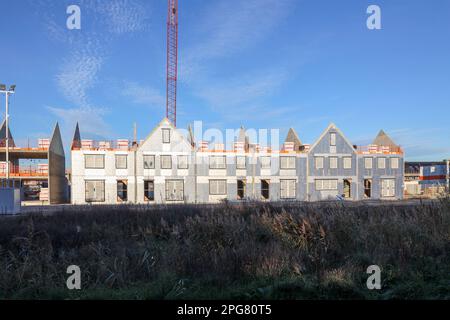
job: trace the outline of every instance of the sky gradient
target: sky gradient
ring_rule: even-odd
[[[335,123],[354,144],[368,144],[382,128],[405,149],[406,160],[441,160],[450,156],[450,1],[442,0],[427,1],[301,0],[179,0],[179,44],[178,127],[184,128],[195,120],[202,120],[204,129],[211,128],[279,128],[283,139],[290,127],[295,128],[304,143],[314,143],[330,122]],[[138,138],[142,140],[165,115],[166,27],[166,0],[84,0],[80,1],[28,0],[9,1],[1,0],[0,27],[3,31],[0,49],[0,82],[18,85],[10,104],[11,129],[17,144],[36,144],[38,137],[49,137],[56,120],[60,123],[68,157],[68,146],[78,120],[83,138],[105,139],[132,138],[134,121],[138,127]],[[366,26],[367,8],[371,3],[381,7],[382,30],[368,30]],[[66,9],[71,3],[81,7],[81,30],[68,30],[66,26]],[[4,99],[2,95],[0,114],[4,117]]]

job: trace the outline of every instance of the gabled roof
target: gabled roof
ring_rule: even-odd
[[[146,144],[146,143],[152,136],[157,130],[159,128],[165,125],[169,126],[172,129],[179,134],[187,145],[192,148],[193,147],[190,142],[184,135],[180,133],[170,120],[166,117],[164,117],[157,126],[153,128],[153,129],[150,133],[139,146],[139,148]]]
[[[0,127],[0,140],[2,140],[6,139],[6,118],[2,123]],[[8,127],[8,131],[9,143],[10,147],[15,147],[15,145],[13,137],[11,133],[10,127],[9,129]]]
[[[334,129],[337,133],[341,134],[340,135],[349,146],[355,151],[355,149],[354,145],[350,142],[339,128],[338,129],[334,123],[330,123],[328,127],[325,129],[321,135],[316,141],[310,148],[310,151],[312,151],[321,140],[322,140],[329,130]]]
[[[377,136],[372,143],[372,144],[380,146],[387,146],[394,147],[398,147],[398,145],[394,143],[392,139],[382,130],[381,129]]]
[[[79,126],[78,122],[77,122],[73,139],[71,148],[81,148],[81,137],[80,133]]]
[[[298,151],[302,145],[302,143],[298,135],[294,129],[292,128],[290,128],[286,137],[285,142],[285,143],[288,142],[294,143],[294,150]]]

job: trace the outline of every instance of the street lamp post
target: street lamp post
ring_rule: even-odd
[[[9,186],[10,167],[9,160],[9,95],[14,94],[15,92],[16,85],[11,85],[8,91],[7,88],[5,84],[0,84],[0,93],[5,93],[6,101],[6,105],[5,110],[6,108],[5,117],[5,129],[6,151],[6,181],[8,188]]]

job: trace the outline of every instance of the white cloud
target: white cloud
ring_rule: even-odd
[[[210,58],[219,57],[235,53],[259,41],[266,36],[268,32],[288,14],[292,0],[249,0],[245,1],[237,0],[223,0],[214,5],[210,6],[209,12],[205,13],[206,19],[201,26],[205,36],[204,40],[194,47],[189,49],[189,54],[198,58]]]
[[[446,136],[447,128],[442,128],[436,127],[434,128],[424,128],[420,129],[414,128],[401,128],[385,129],[384,131],[392,138],[394,142],[402,147],[405,153],[406,160],[411,161],[416,161],[440,160],[444,158],[448,158],[450,154],[450,148],[446,146],[445,141],[442,137]],[[353,141],[359,145],[366,145],[372,142],[378,132],[374,132],[373,135],[363,135],[353,138]]]
[[[130,98],[133,103],[146,105],[151,106],[160,107],[165,105],[165,97],[156,89],[149,86],[144,86],[134,82],[125,81],[122,91],[122,94],[127,97]]]
[[[280,69],[268,72],[236,77],[231,79],[221,79],[219,82],[202,85],[197,86],[193,89],[196,95],[207,101],[214,110],[225,111],[229,112],[231,108],[238,107],[244,103],[257,100],[258,99],[270,95],[280,87],[287,78],[286,70]]]
[[[103,117],[108,111],[102,108],[84,107],[69,108],[71,109],[52,107],[48,106],[47,109],[53,114],[62,120],[61,128],[64,133],[64,136],[72,138],[73,131],[75,128],[77,121],[80,125],[80,129],[83,135],[87,135],[94,138],[107,137],[111,136],[111,131],[109,125],[107,125],[103,118]]]
[[[109,30],[114,33],[120,35],[127,33],[140,31],[144,30],[147,24],[148,16],[146,12],[147,8],[137,1],[129,0],[117,0],[111,1],[106,2],[102,0],[97,7],[97,11],[105,13],[105,21]]]
[[[94,88],[100,79],[99,73],[106,60],[107,54],[112,41],[119,36],[145,30],[149,23],[148,18],[151,8],[146,2],[142,3],[134,0],[80,0],[79,4],[81,8],[82,18],[81,30],[76,32],[68,30],[58,17],[54,13],[57,7],[62,5],[49,0],[41,0],[31,2],[36,11],[43,19],[44,26],[50,39],[67,46],[70,51],[68,56],[64,58],[58,72],[55,76],[55,82],[60,92],[70,103],[73,107],[68,109],[60,107],[46,107],[49,111],[62,121],[62,130],[67,133],[72,131],[77,121],[80,123],[82,132],[92,136],[103,137],[111,134],[111,130],[104,120],[106,109],[95,106],[91,103],[89,90]],[[129,87],[128,94],[133,95],[136,102],[160,102],[156,93],[152,93],[148,88],[140,88],[136,85]]]
[[[180,77],[183,81],[196,74],[205,60],[224,57],[237,53],[257,43],[271,32],[275,26],[283,20],[289,12],[291,6],[294,1],[290,0],[223,0],[210,3],[206,12],[201,15],[206,17],[199,25],[197,38],[203,40],[193,46],[189,47],[180,55],[184,57],[181,61],[180,68]]]
[[[103,57],[81,52],[77,52],[72,54],[70,58],[65,61],[56,77],[57,84],[61,92],[70,102],[79,106],[85,106],[89,104],[88,99],[87,90],[93,87],[97,79],[97,74],[101,67],[103,62]]]

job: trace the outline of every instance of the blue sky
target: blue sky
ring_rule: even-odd
[[[304,143],[313,143],[330,122],[334,122],[354,144],[367,144],[382,128],[403,146],[408,160],[439,160],[450,157],[450,128],[448,121],[450,114],[450,1],[442,0],[427,1],[299,0],[180,0],[178,127],[184,128],[195,120],[202,120],[207,128],[279,128],[283,139],[289,127],[294,127]],[[15,139],[22,144],[49,136],[56,121],[60,123],[67,149],[75,124],[78,120],[83,138],[132,138],[133,122],[137,122],[139,138],[143,139],[165,114],[166,0],[107,0],[57,1],[53,0],[13,1],[1,0],[0,25],[2,35],[0,58],[0,83],[17,83],[17,92],[11,101],[11,125]],[[81,7],[81,30],[67,30],[66,25],[66,7],[75,3]],[[367,7],[371,4],[379,5],[382,13],[382,30],[367,30]]]

